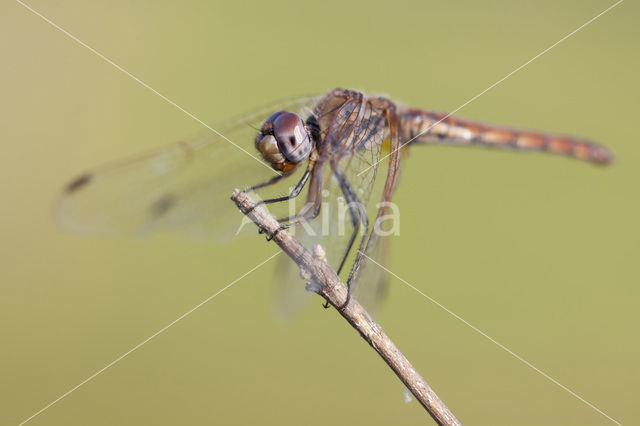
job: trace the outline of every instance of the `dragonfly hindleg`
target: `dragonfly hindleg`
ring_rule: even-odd
[[[337,272],[339,275],[344,266],[361,228],[364,230],[355,261],[346,283],[348,289],[347,298],[343,306],[347,305],[350,299],[351,293],[351,283],[354,277],[361,258],[361,253],[368,236],[369,223],[368,218],[363,206],[348,180],[342,171],[337,165],[333,164],[333,170],[347,203],[348,208],[351,216],[353,226],[353,230]]]

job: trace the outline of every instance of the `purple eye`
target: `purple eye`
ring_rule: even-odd
[[[273,119],[273,133],[280,151],[288,161],[295,163],[301,162],[309,156],[312,145],[303,121],[297,114],[283,111],[274,114],[270,119]]]

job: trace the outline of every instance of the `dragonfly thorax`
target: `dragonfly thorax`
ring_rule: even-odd
[[[292,172],[300,163],[308,158],[312,148],[312,142],[311,135],[304,122],[297,114],[284,111],[278,111],[271,115],[263,124],[260,131],[255,140],[255,147],[261,154],[264,160],[268,163],[276,170],[286,173]]]

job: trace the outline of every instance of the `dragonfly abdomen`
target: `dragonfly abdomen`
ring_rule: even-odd
[[[466,120],[439,112],[408,109],[400,113],[400,127],[401,143],[439,144],[460,145],[477,145],[498,148],[531,151],[543,151],[572,157],[581,160],[605,165],[613,160],[613,155],[608,149],[594,142],[575,137],[525,130],[513,129]]]

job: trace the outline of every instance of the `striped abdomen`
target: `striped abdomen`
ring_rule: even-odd
[[[461,145],[478,145],[499,148],[534,151],[546,151],[600,164],[605,164],[613,161],[613,155],[608,149],[591,141],[563,135],[557,135],[524,130],[519,130],[485,124],[450,116],[444,113],[413,109],[400,110],[400,143],[442,144]]]

